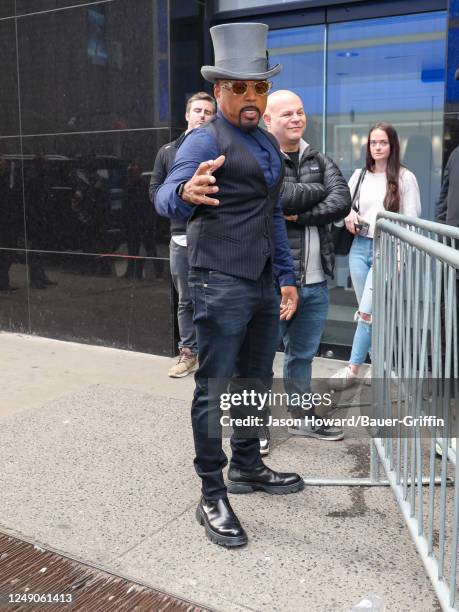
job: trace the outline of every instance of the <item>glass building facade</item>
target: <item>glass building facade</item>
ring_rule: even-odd
[[[208,26],[227,21],[262,21],[268,24],[271,62],[282,62],[284,70],[275,80],[275,89],[288,88],[301,95],[309,119],[305,140],[334,159],[347,179],[362,162],[368,127],[380,120],[392,122],[400,135],[403,161],[416,175],[421,189],[424,218],[434,219],[443,166],[451,149],[459,143],[459,83],[454,79],[459,47],[457,40],[459,13],[456,0],[439,0],[375,2],[355,0],[306,0],[297,2],[138,0],[3,0],[0,4],[0,35],[4,52],[0,90],[0,329],[167,355],[176,351],[175,301],[170,279],[168,254],[169,222],[157,216],[148,200],[148,178],[158,149],[183,131],[186,97],[208,86],[201,80],[200,65],[213,63]],[[355,301],[349,278],[347,258],[338,258],[335,280],[330,283],[331,308],[322,346],[340,355],[352,342]]]
[[[347,180],[355,169],[363,166],[368,130],[375,123],[385,121],[395,125],[400,138],[402,161],[416,175],[421,193],[423,218],[435,219],[435,207],[441,185],[447,11],[424,13],[273,30],[269,34],[270,54],[273,62],[281,62],[285,69],[275,81],[275,89],[292,89],[302,98],[308,118],[308,127],[305,138],[310,144],[335,160]],[[328,324],[323,337],[323,344],[347,346],[351,344],[355,327],[353,317],[357,305],[351,283],[347,257],[337,257],[335,279],[329,283],[331,299]]]

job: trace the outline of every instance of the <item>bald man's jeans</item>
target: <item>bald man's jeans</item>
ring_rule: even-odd
[[[279,296],[276,290],[271,266],[267,265],[259,279],[255,281],[239,278],[213,270],[194,268],[190,270],[189,284],[194,306],[194,322],[196,330],[199,355],[199,368],[195,375],[196,386],[191,411],[196,456],[194,462],[196,471],[202,480],[202,493],[207,500],[215,500],[227,496],[222,471],[227,464],[227,458],[222,448],[220,419],[222,415],[218,399],[210,388],[216,380],[227,380],[233,378],[252,379],[267,392],[270,388],[273,374],[272,367],[278,342],[279,326]],[[258,437],[240,437],[234,432],[231,438],[232,457],[230,466],[249,472],[262,463]]]

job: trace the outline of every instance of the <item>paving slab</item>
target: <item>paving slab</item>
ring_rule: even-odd
[[[189,483],[194,480],[192,440],[189,424],[189,410],[185,402],[119,388],[115,389],[99,386],[49,402],[39,409],[30,409],[2,419],[2,444],[0,448],[0,487],[2,503],[0,507],[0,523],[30,537],[35,535],[41,541],[80,558],[103,564],[164,526],[195,503],[197,492]]]
[[[230,497],[249,535],[249,546],[231,551],[209,543],[193,515],[199,498],[199,484],[192,465],[193,449],[189,410],[193,379],[169,380],[166,373],[174,359],[10,334],[0,334],[0,346],[6,383],[0,393],[0,500],[0,528],[106,569],[225,612],[260,611],[343,612],[371,591],[383,596],[387,612],[426,612],[439,610],[436,598],[389,488],[309,486],[295,496],[272,496],[262,493]],[[275,439],[267,464],[278,469],[294,469],[307,476],[366,476],[368,468],[368,441],[350,436],[343,443],[329,443],[308,439]],[[315,360],[315,376],[326,376],[341,364],[327,360]],[[282,356],[276,357],[275,372],[280,375]]]
[[[119,386],[189,401],[194,387],[192,376],[182,379],[172,379],[167,376],[167,371],[174,362],[173,359],[148,354],[55,340],[33,336],[5,333],[0,333],[0,352],[2,367],[2,378],[7,384],[0,385],[0,416],[24,410],[30,407],[38,407],[47,401],[98,384]]]
[[[229,551],[216,547],[200,536],[201,528],[194,522],[193,509],[183,515],[175,522],[173,532],[161,531],[115,562],[115,569],[162,583],[173,573],[176,593],[186,592],[195,600],[207,602],[220,610],[232,611],[234,604],[245,606],[252,610],[286,611],[309,610],[316,612],[343,611],[371,591],[383,596],[388,611],[406,612],[436,610],[436,604],[428,581],[415,560],[412,543],[405,535],[402,519],[391,520],[392,506],[390,501],[386,512],[381,512],[382,493],[370,492],[364,510],[351,517],[338,516],[339,511],[353,505],[351,493],[344,488],[322,489],[312,487],[288,499],[261,494],[230,499],[250,535],[250,545],[238,551]]]

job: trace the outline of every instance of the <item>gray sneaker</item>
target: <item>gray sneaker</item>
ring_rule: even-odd
[[[304,425],[294,426],[288,427],[288,432],[292,435],[306,437],[311,437],[323,440],[334,441],[338,441],[344,439],[344,434],[342,430],[337,427],[324,425],[317,427],[315,427]]]
[[[349,365],[340,369],[328,379],[328,385],[331,390],[337,391],[341,391],[359,383],[359,377],[353,373]]]
[[[269,455],[270,449],[270,432],[268,427],[263,427],[261,431],[260,432],[259,442],[260,446],[260,454],[261,456],[265,456]]]

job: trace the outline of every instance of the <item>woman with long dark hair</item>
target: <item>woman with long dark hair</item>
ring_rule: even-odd
[[[366,152],[366,167],[354,172],[349,182],[351,194],[358,190],[354,201],[357,205],[358,211],[354,210],[345,218],[346,229],[355,235],[349,255],[349,264],[352,282],[359,306],[355,316],[357,327],[354,337],[350,361],[346,367],[339,370],[330,378],[330,388],[343,389],[355,383],[359,375],[360,366],[364,363],[371,348],[373,238],[377,213],[385,210],[416,217],[421,213],[420,195],[416,177],[400,163],[400,146],[397,133],[393,126],[387,123],[378,123],[369,130]],[[371,379],[370,369],[365,376]]]

